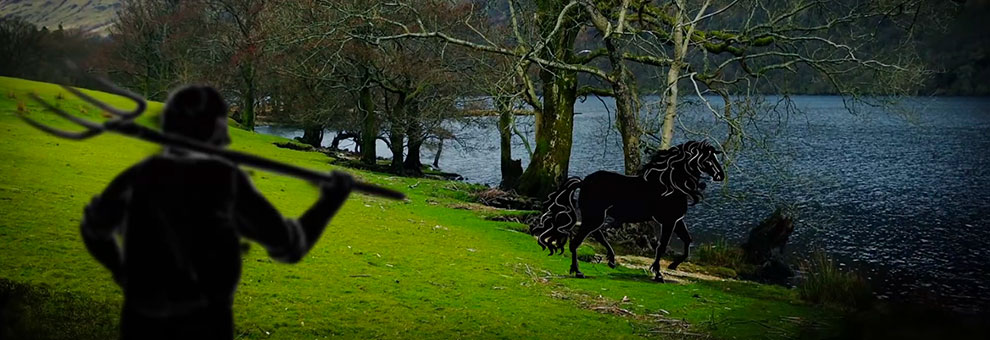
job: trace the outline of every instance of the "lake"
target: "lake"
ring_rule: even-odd
[[[990,303],[990,156],[990,98],[913,98],[900,102],[898,110],[883,110],[859,105],[855,114],[849,112],[841,98],[829,96],[792,96],[792,113],[774,113],[784,108],[777,97],[769,97],[755,111],[762,117],[745,128],[751,137],[729,171],[727,183],[709,183],[705,201],[690,209],[685,220],[696,240],[703,242],[724,238],[733,243],[743,243],[750,228],[767,216],[777,204],[791,204],[799,208],[800,216],[787,253],[795,260],[820,247],[846,266],[865,272],[880,298],[944,303],[963,310],[985,310]],[[614,128],[614,103],[609,99],[589,99],[576,105],[576,111],[570,175],[583,176],[598,170],[622,171],[623,166],[619,134]],[[465,121],[447,122],[459,140],[446,142],[439,163],[441,170],[462,174],[468,182],[497,185],[500,179],[496,117],[483,117]],[[707,106],[687,103],[681,112],[675,144],[706,134],[724,137],[724,126],[715,123]],[[260,126],[256,131],[286,137],[302,136],[301,130],[288,127]],[[513,154],[527,165],[527,154],[521,141],[514,137]],[[517,125],[532,139],[532,117],[517,117]],[[423,164],[432,164],[434,149],[423,148]],[[648,104],[644,109],[644,118],[655,117],[658,107]],[[378,155],[390,158],[388,148],[379,141]],[[657,103],[657,97],[644,97],[643,103]],[[713,98],[714,109],[719,110],[722,101]],[[328,144],[333,134],[329,131],[323,143]],[[340,147],[354,148],[351,142],[343,142]],[[680,251],[680,242],[671,242],[676,251]]]

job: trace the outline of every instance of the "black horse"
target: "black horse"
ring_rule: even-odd
[[[583,180],[577,177],[568,178],[557,191],[551,194],[545,212],[530,230],[544,249],[549,248],[551,256],[558,250],[561,254],[569,238],[572,257],[570,272],[580,278],[585,276],[578,270],[577,249],[589,235],[607,248],[608,266],[615,268],[615,254],[605,237],[604,230],[626,223],[654,221],[660,224],[660,234],[654,263],[650,267],[656,281],[664,282],[659,267],[661,255],[665,252],[672,234],[676,233],[684,243],[684,253],[668,266],[673,270],[688,257],[691,238],[683,221],[688,206],[696,204],[702,199],[705,183],[701,181],[701,174],[709,174],[714,181],[723,181],[724,173],[716,155],[722,153],[706,142],[691,141],[668,149],[656,152],[636,176],[627,176],[613,172],[599,171],[591,174]],[[579,213],[582,223],[578,224]]]

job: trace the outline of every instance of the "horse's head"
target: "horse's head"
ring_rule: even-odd
[[[690,196],[696,204],[703,197],[702,193],[705,189],[705,184],[701,179],[702,175],[706,174],[716,181],[723,181],[725,176],[724,171],[716,156],[722,153],[706,142],[690,141],[683,144],[664,150],[656,151],[639,172],[640,177],[645,181],[660,184],[665,196],[678,191]]]
[[[700,172],[708,174],[715,181],[723,181],[725,176],[724,171],[717,157],[721,152],[714,147],[706,143],[703,142],[693,151],[697,153],[691,158],[696,159],[695,165]]]

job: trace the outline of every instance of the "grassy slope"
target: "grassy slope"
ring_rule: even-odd
[[[530,236],[510,230],[520,226],[483,220],[473,211],[448,208],[464,196],[459,183],[404,178],[354,171],[359,177],[409,192],[409,202],[392,202],[355,194],[333,220],[318,245],[302,263],[292,266],[268,261],[262,248],[255,245],[245,259],[245,267],[235,306],[237,332],[247,338],[321,338],[325,336],[429,338],[522,337],[551,338],[589,334],[609,338],[626,338],[646,335],[653,325],[639,318],[603,314],[580,306],[600,296],[616,303],[626,295],[631,302],[619,305],[641,316],[665,310],[670,318],[691,322],[691,331],[707,333],[723,338],[750,338],[799,332],[801,326],[785,316],[817,321],[833,316],[797,301],[794,291],[740,282],[708,282],[685,285],[653,284],[643,272],[584,262],[583,269],[591,278],[582,280],[566,277],[567,257],[546,257]],[[24,95],[31,90],[52,101],[61,90],[54,85],[0,77],[0,262],[0,277],[22,290],[45,287],[21,303],[34,307],[7,314],[31,314],[23,328],[50,318],[70,322],[49,332],[88,332],[99,338],[114,330],[122,294],[105,271],[86,252],[77,232],[82,207],[118,173],[158,148],[153,145],[107,134],[82,142],[56,139],[31,128],[13,116],[18,102],[25,103],[33,118],[62,125]],[[297,216],[315,199],[316,189],[299,180],[253,171],[254,184],[288,216]],[[330,169],[327,156],[317,153],[275,148],[272,143],[283,139],[232,129],[233,148],[316,169]],[[55,100],[61,107],[96,120],[100,116],[67,94],[67,99]],[[102,98],[124,106],[126,102],[110,95],[98,94]],[[162,105],[153,102],[149,112],[157,112]],[[547,271],[555,274],[543,281]]]

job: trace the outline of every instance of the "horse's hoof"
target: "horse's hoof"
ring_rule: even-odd
[[[617,267],[616,263],[613,261],[609,261],[608,264],[609,267],[613,269]]]
[[[660,276],[655,276],[652,280],[658,283],[665,283],[664,279]]]
[[[585,275],[584,274],[580,272],[576,272],[575,275],[576,278],[583,278],[581,279],[585,278]]]

